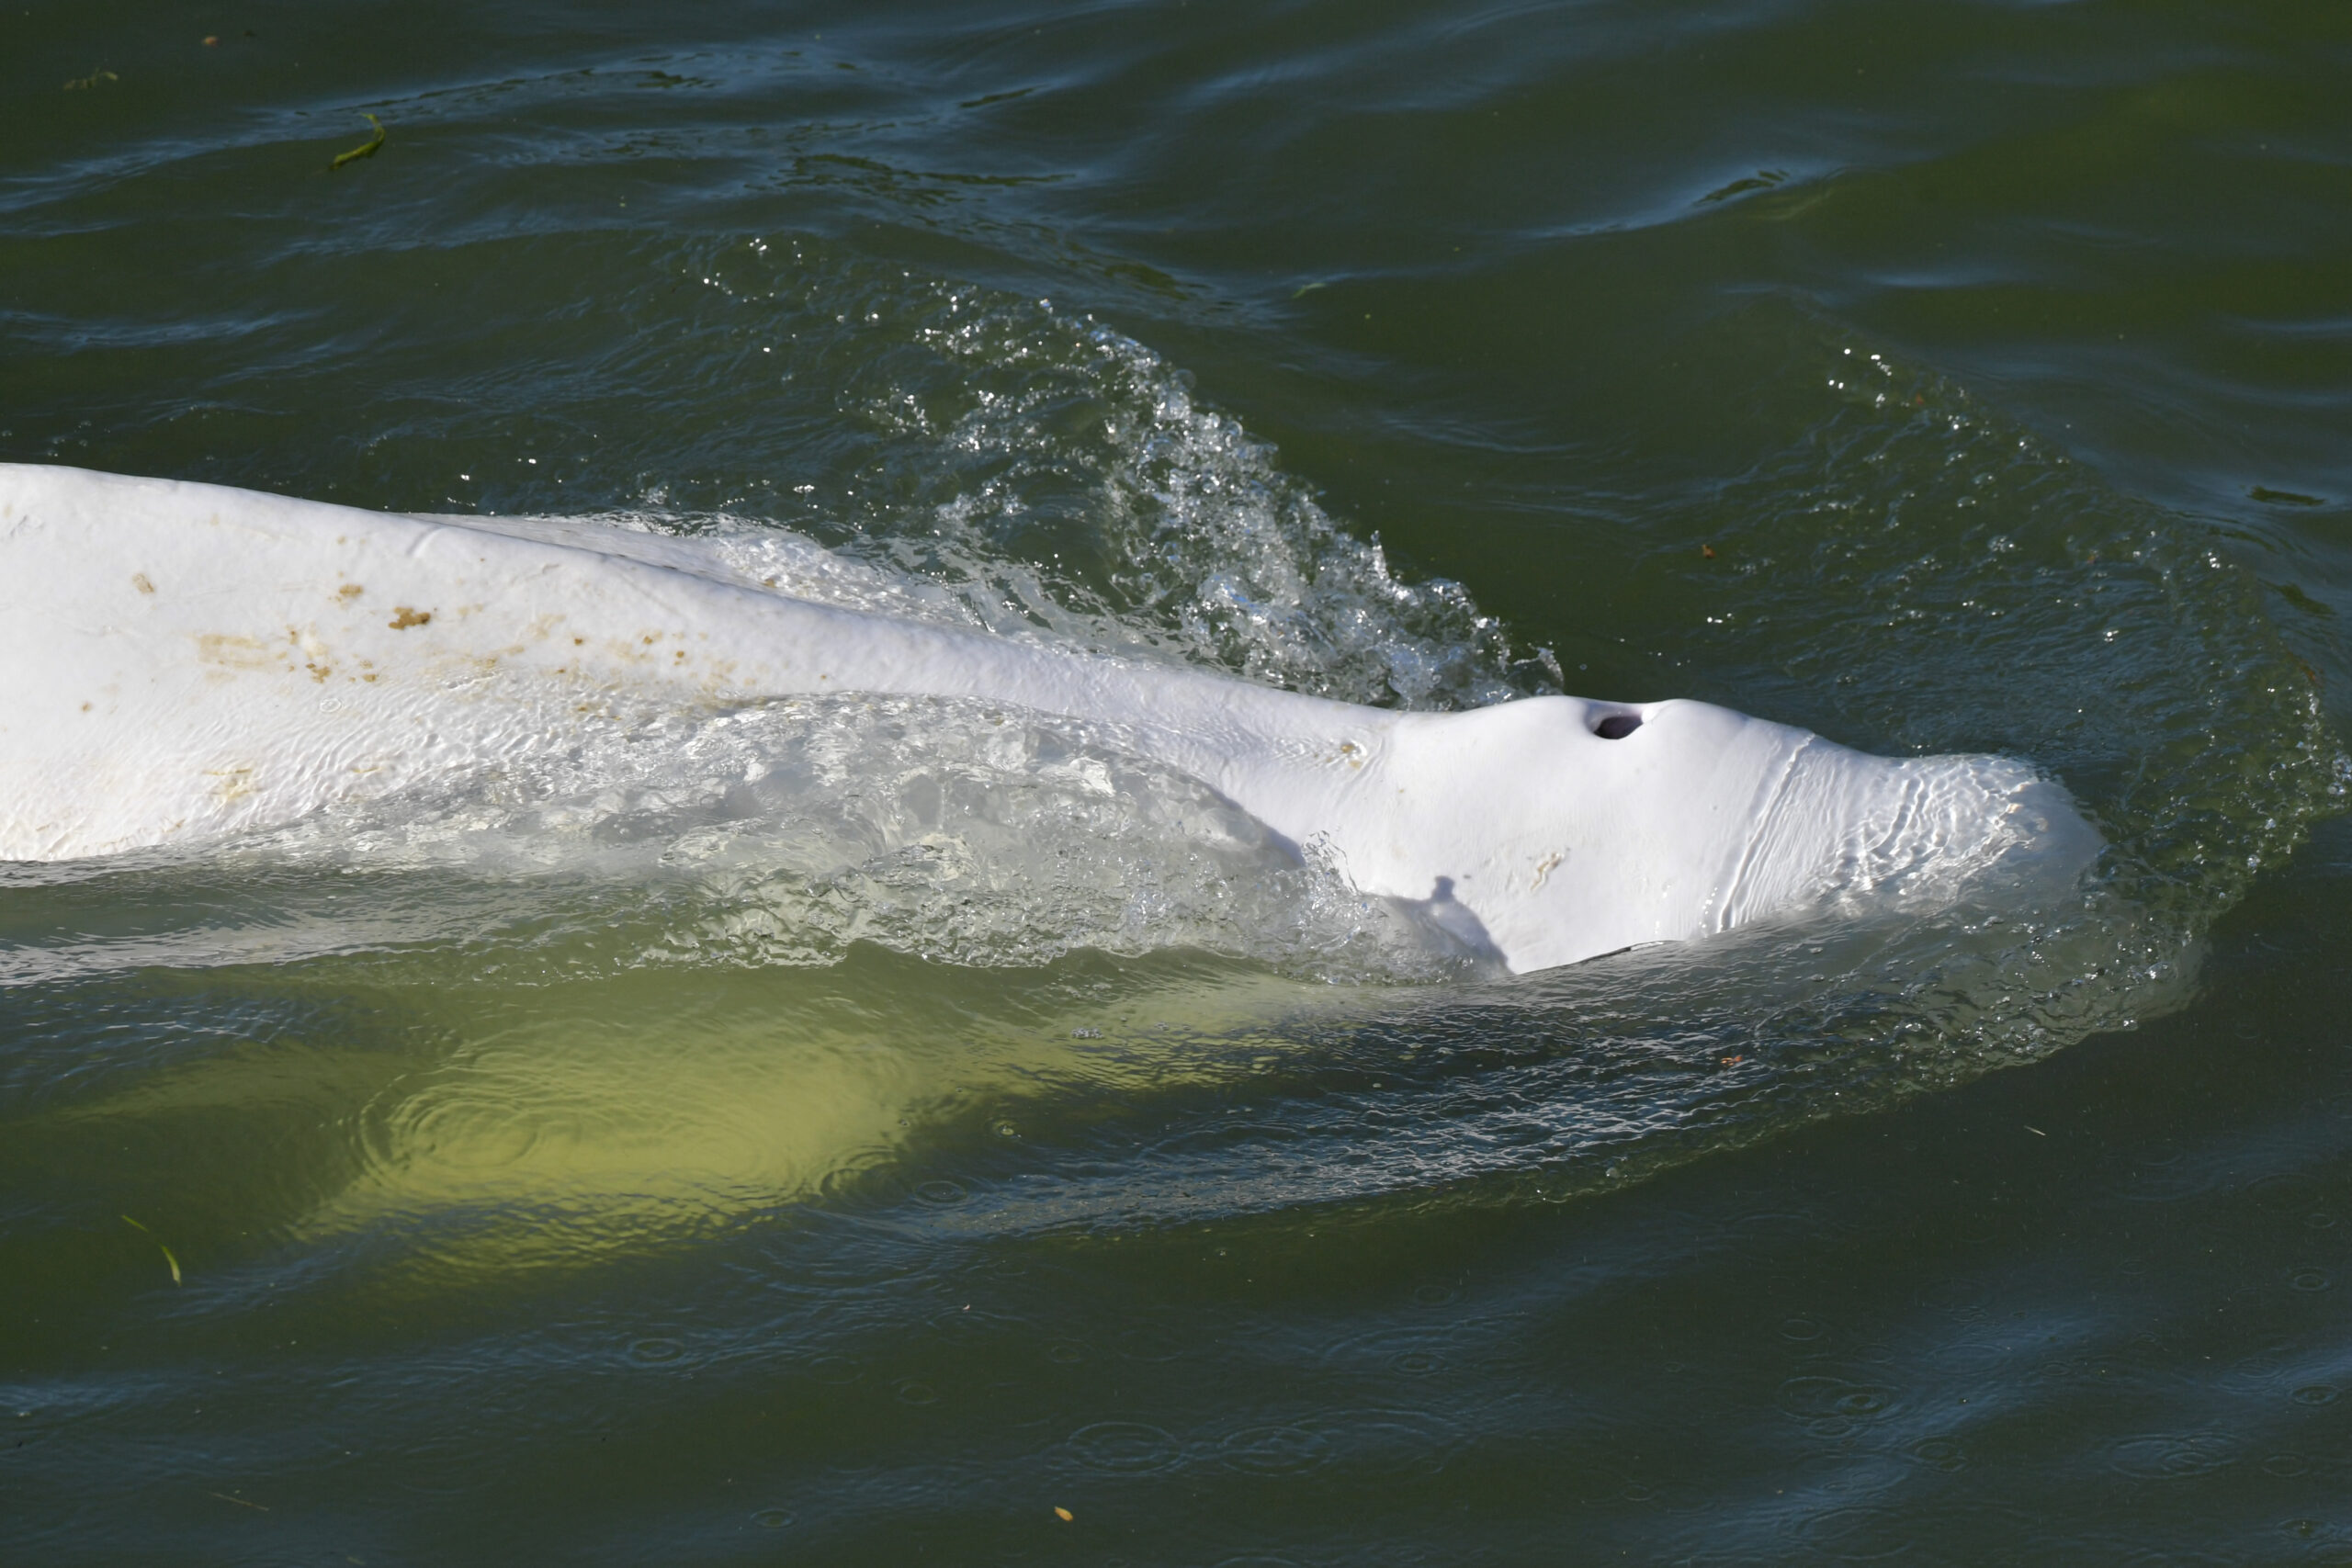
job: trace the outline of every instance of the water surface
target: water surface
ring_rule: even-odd
[[[193,850],[0,873],[0,1541],[49,1562],[2352,1562],[2352,866],[2343,734],[2351,607],[2352,32],[2328,6],[1090,6],[177,7],[107,0],[0,17],[0,458],[171,475],[403,511],[549,514],[681,536],[819,596],[1393,705],[1461,708],[1541,692],[1713,700],[1885,752],[2001,751],[2064,783],[2109,846],[2066,896],[1860,909],[1510,980],[1283,852],[1218,799],[1069,726],[903,701],[673,716],[504,773]]]

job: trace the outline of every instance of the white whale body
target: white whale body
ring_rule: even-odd
[[[1932,893],[1995,862],[2080,869],[2098,843],[2061,789],[2018,762],[1990,756],[1877,759],[1797,729],[1690,700],[1621,705],[1552,695],[1450,714],[1393,712],[1301,695],[1158,660],[1112,658],[808,602],[738,577],[688,542],[584,525],[382,513],[202,484],[120,477],[52,466],[0,465],[0,861],[96,857],[288,822],[340,801],[381,795],[546,749],[614,704],[720,709],[819,693],[978,699],[1102,725],[1134,751],[1204,782],[1294,846],[1320,843],[1363,893],[1405,901],[1517,972],[1551,967],[1645,942],[1697,938],[1856,889]]]

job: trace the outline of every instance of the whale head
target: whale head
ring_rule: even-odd
[[[2014,759],[1983,754],[1889,759],[1856,750],[1806,731],[1690,699],[1632,705],[1547,696],[1455,715],[1419,716],[1397,747],[1396,793],[1411,809],[1386,842],[1402,852],[1379,868],[1385,880],[1475,945],[1484,943],[1514,972],[1551,967],[1645,943],[1695,939],[1852,896],[1871,895],[1917,908],[1950,900],[1993,874],[2070,882],[2097,856],[2101,841],[2061,786]]]

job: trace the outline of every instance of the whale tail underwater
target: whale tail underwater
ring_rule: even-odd
[[[1852,893],[1939,900],[1995,866],[2075,877],[2100,845],[2063,789],[2020,762],[1994,756],[1874,758],[1797,729],[1690,700],[1625,704],[1544,695],[1458,713],[1397,712],[1316,698],[1152,659],[1117,658],[799,599],[739,571],[698,542],[561,521],[388,514],[210,485],[0,464],[0,861],[66,861],[289,823],[340,801],[377,798],[560,746],[586,723],[661,710],[723,711],[815,694],[973,700],[1086,722],[1135,753],[1203,782],[1292,848],[1326,854],[1362,893],[1396,900],[1517,973],[1555,966],[1643,943],[1698,938]]]

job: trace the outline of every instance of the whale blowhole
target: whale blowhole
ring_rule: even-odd
[[[1600,739],[1613,740],[1623,739],[1641,727],[1642,719],[1637,714],[1620,712],[1602,716],[1592,728],[1592,732]]]

